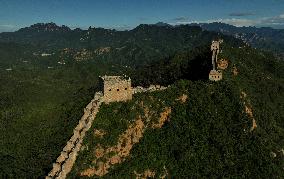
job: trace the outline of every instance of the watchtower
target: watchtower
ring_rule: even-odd
[[[124,101],[131,100],[132,98],[132,93],[133,95],[131,84],[131,80],[132,79],[121,76],[105,76],[101,77],[103,84],[103,96],[104,102],[108,104],[108,103],[113,102]]]
[[[224,40],[221,40],[217,41],[212,41],[211,47],[212,55],[212,66],[214,68],[210,71],[209,76],[209,80],[214,81],[218,81],[222,79],[222,71],[218,70],[216,70],[217,63],[218,57],[219,52],[220,54],[220,45],[223,41]]]

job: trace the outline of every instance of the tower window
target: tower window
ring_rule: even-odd
[[[119,91],[119,89],[116,90]]]
[[[111,91],[111,89],[108,90]]]
[[[127,90],[127,88],[124,89]]]

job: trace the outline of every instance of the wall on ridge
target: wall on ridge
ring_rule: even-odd
[[[67,175],[71,170],[76,160],[78,154],[82,146],[83,139],[86,134],[86,133],[90,128],[96,116],[99,111],[99,108],[103,101],[104,102],[105,97],[102,92],[97,92],[94,97],[84,110],[84,114],[76,127],[73,132],[73,135],[69,140],[66,145],[63,149],[60,155],[57,159],[55,163],[53,163],[53,167],[46,178],[47,179],[57,178],[58,179],[65,179]],[[150,87],[148,88],[144,88],[139,86],[131,89],[131,85],[129,90],[132,94],[146,92],[150,92],[167,89],[167,87],[165,87],[158,85],[150,85]]]
[[[103,96],[101,92],[97,92],[94,97],[84,110],[84,114],[76,127],[73,132],[73,135],[67,143],[65,147],[63,149],[60,155],[57,159],[55,163],[53,163],[53,167],[46,178],[47,179],[55,178],[62,179],[66,178],[67,175],[71,170],[74,164],[78,154],[81,148],[84,136],[86,135],[86,133],[91,126],[95,117],[99,110],[99,107],[103,101]]]

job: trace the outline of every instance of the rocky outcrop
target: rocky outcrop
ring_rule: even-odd
[[[164,124],[165,122],[169,120],[169,115],[170,115],[172,110],[171,109],[170,107],[166,107],[164,111],[161,113],[160,114],[160,119],[159,117],[158,123],[156,123],[152,124],[152,128],[161,128]]]
[[[219,61],[218,59],[217,65],[218,69],[224,70],[227,69],[228,65],[228,63],[229,63],[227,59],[220,59]]]
[[[246,93],[242,91],[241,94],[240,98],[243,100],[243,103],[245,107],[245,112],[252,121],[252,125],[250,129],[251,132],[255,130],[257,127],[256,121],[253,114],[252,106],[249,100],[248,98],[247,100],[247,95]]]
[[[101,92],[97,92],[99,93],[96,93],[94,98],[87,106],[84,110],[84,114],[75,128],[72,136],[63,149],[61,153],[54,164],[52,170],[51,170],[46,178],[47,179],[55,178],[60,179],[64,179],[71,170],[74,164],[78,154],[82,146],[83,139],[93,122],[97,113],[98,113],[100,105],[103,101],[103,96]]]
[[[110,47],[103,47],[99,48],[95,50],[95,54],[100,55],[102,55],[106,53],[109,53],[111,49]]]
[[[137,173],[135,170],[134,173],[136,175],[136,179],[141,179],[154,178],[156,174],[154,173],[156,172],[149,170],[151,169],[148,169],[146,170],[142,173]]]
[[[114,146],[108,148],[104,148],[99,144],[96,146],[95,155],[97,159],[92,162],[97,164],[97,168],[91,168],[87,169],[80,174],[83,176],[88,176],[90,177],[95,175],[98,176],[102,176],[108,173],[109,168],[114,164],[118,164],[124,161],[127,156],[129,156],[130,152],[134,145],[135,144],[139,142],[139,141],[143,136],[144,131],[145,129],[145,125],[142,119],[138,118],[135,122],[135,123],[130,125],[124,133],[119,136],[118,143]],[[100,159],[102,159],[103,158],[102,162]],[[110,155],[113,154],[115,155]]]
[[[79,174],[82,176],[86,176],[90,177],[95,176],[103,176],[108,173],[113,165],[119,164],[125,161],[127,157],[129,157],[132,149],[134,145],[138,143],[141,140],[146,129],[150,127],[155,129],[156,128],[161,128],[164,124],[168,120],[171,113],[171,108],[166,106],[160,114],[160,118],[156,121],[152,121],[151,118],[154,120],[153,115],[156,111],[149,111],[150,109],[145,106],[144,109],[145,114],[142,116],[139,115],[135,121],[131,124],[128,127],[123,133],[119,135],[118,140],[116,145],[110,146],[104,146],[100,144],[97,144],[94,151],[94,155],[96,159],[92,161],[93,166],[84,170]],[[141,105],[143,106],[143,102]]]
[[[239,72],[236,66],[234,64],[232,71],[233,75],[236,76],[240,73]]]
[[[184,94],[182,95],[175,100],[182,102],[180,103],[185,103],[187,101],[188,97],[186,94]]]

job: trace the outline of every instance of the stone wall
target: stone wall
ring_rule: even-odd
[[[132,92],[133,90],[133,94],[147,92],[151,92],[155,91],[164,90],[168,88],[160,85],[151,85],[147,88],[143,88],[145,87],[138,86],[134,88],[133,88]],[[168,87],[170,87],[169,85]]]
[[[123,77],[119,76],[105,76],[103,77],[102,77],[104,85],[103,93],[104,97],[104,102],[107,103],[114,102],[131,100],[132,98],[132,94],[131,79],[124,79]]]
[[[102,102],[105,102],[105,97],[102,92],[97,92],[94,97],[84,110],[84,114],[76,127],[73,132],[73,135],[69,140],[66,145],[57,159],[55,163],[53,163],[53,167],[52,169],[46,177],[46,179],[54,179],[52,178],[61,179],[65,179],[67,175],[71,170],[76,160],[78,154],[82,146],[83,139],[86,134],[86,133],[90,128],[95,118],[97,113],[99,112],[99,108]],[[146,92],[150,92],[167,89],[167,87],[165,87],[158,85],[150,85],[150,87],[148,88],[144,88],[139,86],[132,89],[130,85],[129,92],[132,99],[132,94]]]
[[[103,101],[103,96],[102,92],[97,92],[94,97],[84,110],[84,114],[81,119],[80,119],[78,124],[74,130],[73,135],[67,143],[66,145],[63,149],[60,155],[57,159],[55,163],[53,163],[53,167],[46,178],[47,179],[55,178],[60,179],[65,179],[67,175],[71,170],[74,164],[78,154],[81,148],[83,140],[84,137],[91,126],[95,117],[99,110],[100,105]]]
[[[222,80],[222,71],[212,70],[211,70],[209,74],[209,80],[214,81],[218,81]]]

